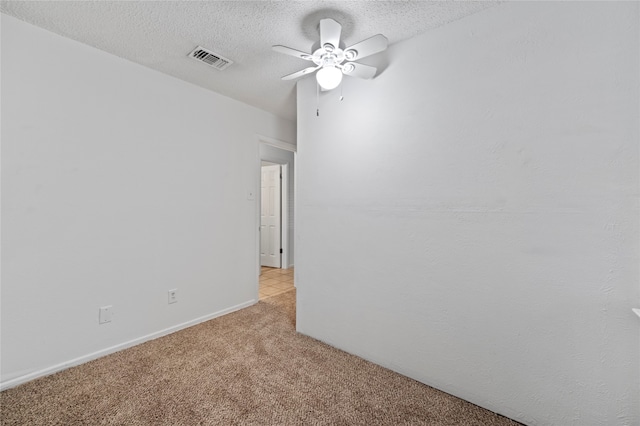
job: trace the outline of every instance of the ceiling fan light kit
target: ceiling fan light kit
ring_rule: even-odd
[[[343,49],[340,46],[341,25],[333,19],[321,19],[320,24],[320,48],[311,54],[303,52],[285,46],[277,45],[272,47],[275,51],[297,57],[301,59],[314,62],[316,66],[307,68],[281,78],[285,80],[292,80],[316,71],[316,80],[323,90],[332,90],[339,86],[342,80],[343,74],[365,79],[369,79],[376,75],[377,68],[352,61],[366,57],[385,50],[388,44],[387,38],[379,34]]]
[[[318,84],[325,90],[331,90],[337,87],[341,83],[342,79],[342,72],[337,67],[333,66],[325,66],[317,72],[316,77]]]

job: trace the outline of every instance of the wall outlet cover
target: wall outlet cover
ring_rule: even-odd
[[[112,305],[107,305],[109,306],[104,306],[99,308],[99,324],[103,324],[106,323],[111,322],[112,318]]]

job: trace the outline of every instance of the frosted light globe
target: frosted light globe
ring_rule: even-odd
[[[318,83],[323,89],[327,90],[331,90],[337,87],[340,83],[342,79],[342,71],[334,66],[325,66],[317,72],[316,77]]]

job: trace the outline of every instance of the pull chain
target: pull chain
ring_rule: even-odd
[[[317,108],[316,115],[319,116],[319,83],[317,83],[317,106],[316,104]]]
[[[341,83],[340,86],[340,96],[339,100],[342,101],[343,101],[344,97],[343,96],[343,83]]]

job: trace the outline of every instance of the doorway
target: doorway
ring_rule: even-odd
[[[283,250],[281,246],[282,236],[281,232],[282,226],[282,219],[281,215],[282,207],[281,203],[282,183],[281,165],[268,162],[262,160],[261,167],[260,216],[260,267],[281,268],[282,262],[282,254]]]
[[[296,146],[286,142],[258,135],[258,158],[257,165],[260,189],[257,193],[258,197],[256,220],[256,241],[257,245],[256,256],[256,285],[261,300],[265,295],[263,291],[285,290],[285,284],[293,285],[294,266],[295,258],[294,236],[295,158]],[[280,211],[280,220],[277,219],[278,206]],[[279,204],[277,192],[278,186],[280,195]],[[275,288],[266,288],[264,284],[269,285]],[[278,224],[280,228],[278,233]],[[278,245],[278,236],[280,240]]]

